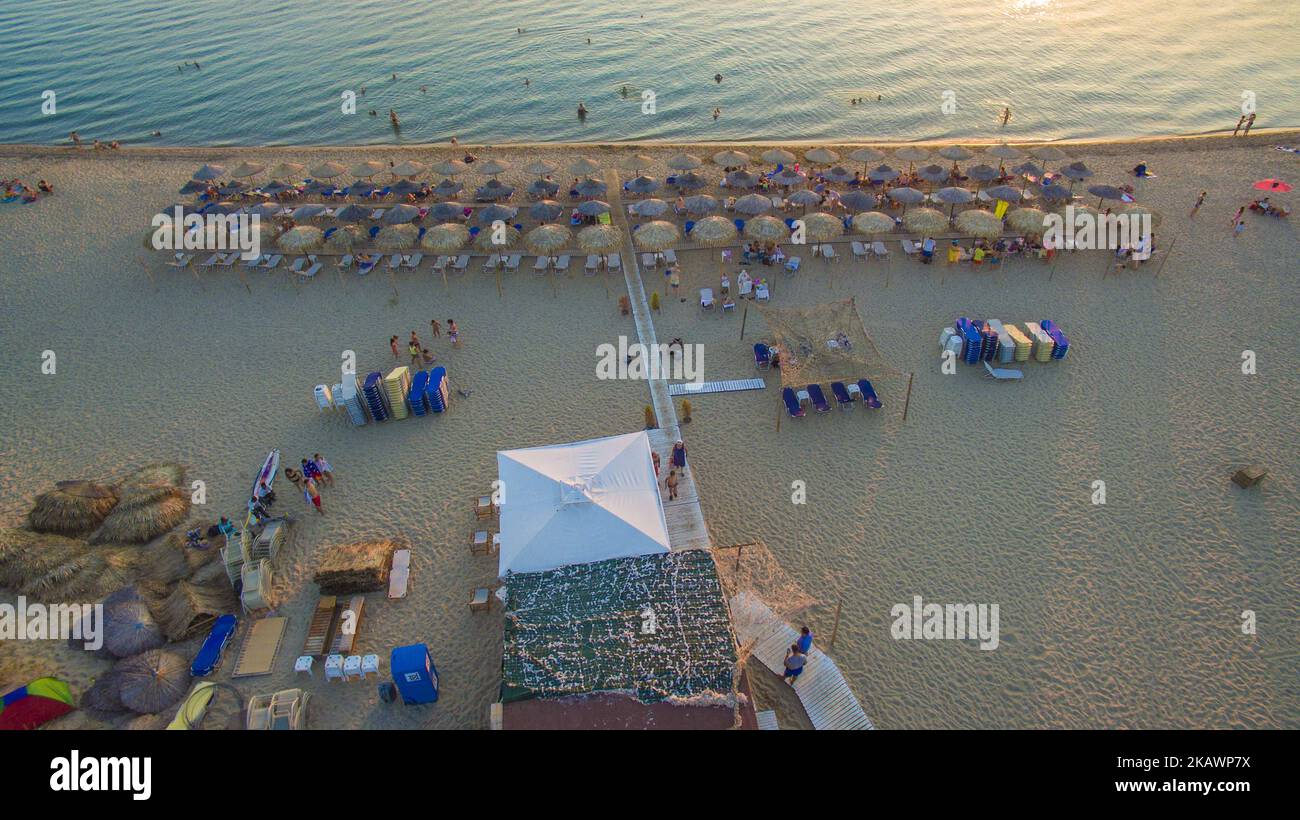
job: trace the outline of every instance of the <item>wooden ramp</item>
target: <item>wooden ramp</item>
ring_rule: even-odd
[[[808,657],[804,670],[793,687],[816,730],[855,730],[876,728],[865,713],[839,670],[831,659],[814,646]],[[730,605],[737,636],[741,646],[751,646],[751,654],[776,674],[783,674],[785,652],[798,639],[798,631],[780,620],[760,598],[748,592],[742,592],[731,599]]]
[[[254,622],[241,647],[233,673],[231,678],[238,678],[270,674],[287,625],[287,617],[269,617]]]
[[[716,393],[761,390],[767,386],[763,379],[745,379],[743,380],[734,380],[698,383],[694,382],[685,382],[669,384],[669,396],[688,396]]]

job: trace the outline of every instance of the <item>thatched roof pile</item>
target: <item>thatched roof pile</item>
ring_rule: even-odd
[[[153,611],[159,621],[165,635],[172,641],[179,641],[208,629],[216,618],[237,611],[237,603],[229,583],[218,583],[202,586],[181,580],[164,599],[158,602]]]
[[[132,550],[120,547],[93,548],[83,541],[47,533],[38,533],[22,528],[0,529],[0,585],[38,601],[61,602],[76,600],[94,600],[133,581]]]
[[[37,496],[35,505],[28,514],[28,523],[31,529],[38,532],[75,536],[85,535],[99,527],[119,501],[118,493],[111,487],[84,481],[63,481],[57,483],[55,489]]]
[[[31,578],[50,572],[66,561],[73,559],[87,550],[86,542],[53,534],[39,533],[23,528],[0,528],[0,586],[17,590]]]
[[[134,716],[122,721],[118,728],[126,730],[139,731],[156,731],[165,730],[170,722],[171,718],[168,714],[145,714]]]
[[[184,696],[190,684],[189,662],[179,654],[155,649],[120,661],[113,670],[120,679],[120,696],[122,704],[132,711],[142,714],[156,713],[175,705]]]
[[[183,465],[173,462],[161,462],[146,465],[128,474],[120,483],[123,491],[132,489],[160,484],[165,484],[179,487],[185,485],[186,471]]]
[[[189,513],[191,505],[190,494],[185,490],[169,484],[152,484],[127,489],[116,506],[90,538],[91,543],[145,543],[177,526],[185,520]]]
[[[156,622],[144,600],[122,602],[106,606],[103,611],[103,636],[104,646],[114,657],[123,658],[161,647],[166,641],[161,628]]]
[[[334,595],[351,594],[380,590],[387,588],[392,553],[403,545],[391,540],[374,540],[330,547],[325,559],[321,562],[314,578],[322,594]]]
[[[118,714],[128,710],[121,700],[121,679],[115,667],[100,675],[80,696],[80,707],[100,716]]]

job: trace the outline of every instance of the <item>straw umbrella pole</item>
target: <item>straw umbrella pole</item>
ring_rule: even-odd
[[[572,240],[572,235],[569,229],[563,225],[553,224],[545,224],[532,229],[523,239],[525,245],[531,252],[551,256],[563,248],[568,247]],[[553,286],[553,296],[555,295]]]
[[[733,243],[737,238],[737,231],[735,225],[729,219],[714,214],[698,221],[692,231],[691,235],[693,240],[708,247],[718,248]],[[721,253],[719,254],[719,273],[722,269]]]
[[[464,246],[469,239],[468,229],[462,223],[444,223],[429,228],[420,243],[423,248],[439,255],[446,255],[458,250]],[[445,264],[442,268],[442,276],[445,288],[449,287]]]

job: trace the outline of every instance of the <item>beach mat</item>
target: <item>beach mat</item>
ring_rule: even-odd
[[[270,674],[287,626],[287,617],[270,617],[254,622],[241,647],[233,673],[232,678],[249,677]]]

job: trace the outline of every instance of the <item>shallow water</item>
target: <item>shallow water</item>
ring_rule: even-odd
[[[1189,0],[920,0],[899,5],[846,0],[672,2],[648,0],[633,5],[605,0],[520,0],[511,3],[263,2],[248,16],[232,16],[226,4],[9,0],[0,7],[5,69],[0,75],[0,142],[53,143],[76,129],[86,138],[146,143],[156,128],[167,145],[334,144],[461,141],[1010,138],[1110,137],[1215,131],[1235,125],[1246,92],[1254,93],[1260,127],[1300,126],[1300,14],[1269,0],[1211,3]],[[342,114],[342,93],[362,90],[355,114]],[[42,115],[42,93],[55,91],[55,113]],[[642,90],[654,91],[654,113],[643,113]],[[400,132],[387,122],[390,107],[400,114]],[[592,111],[584,122],[574,112],[580,100]],[[1007,126],[999,122],[1005,105],[1014,112]]]

